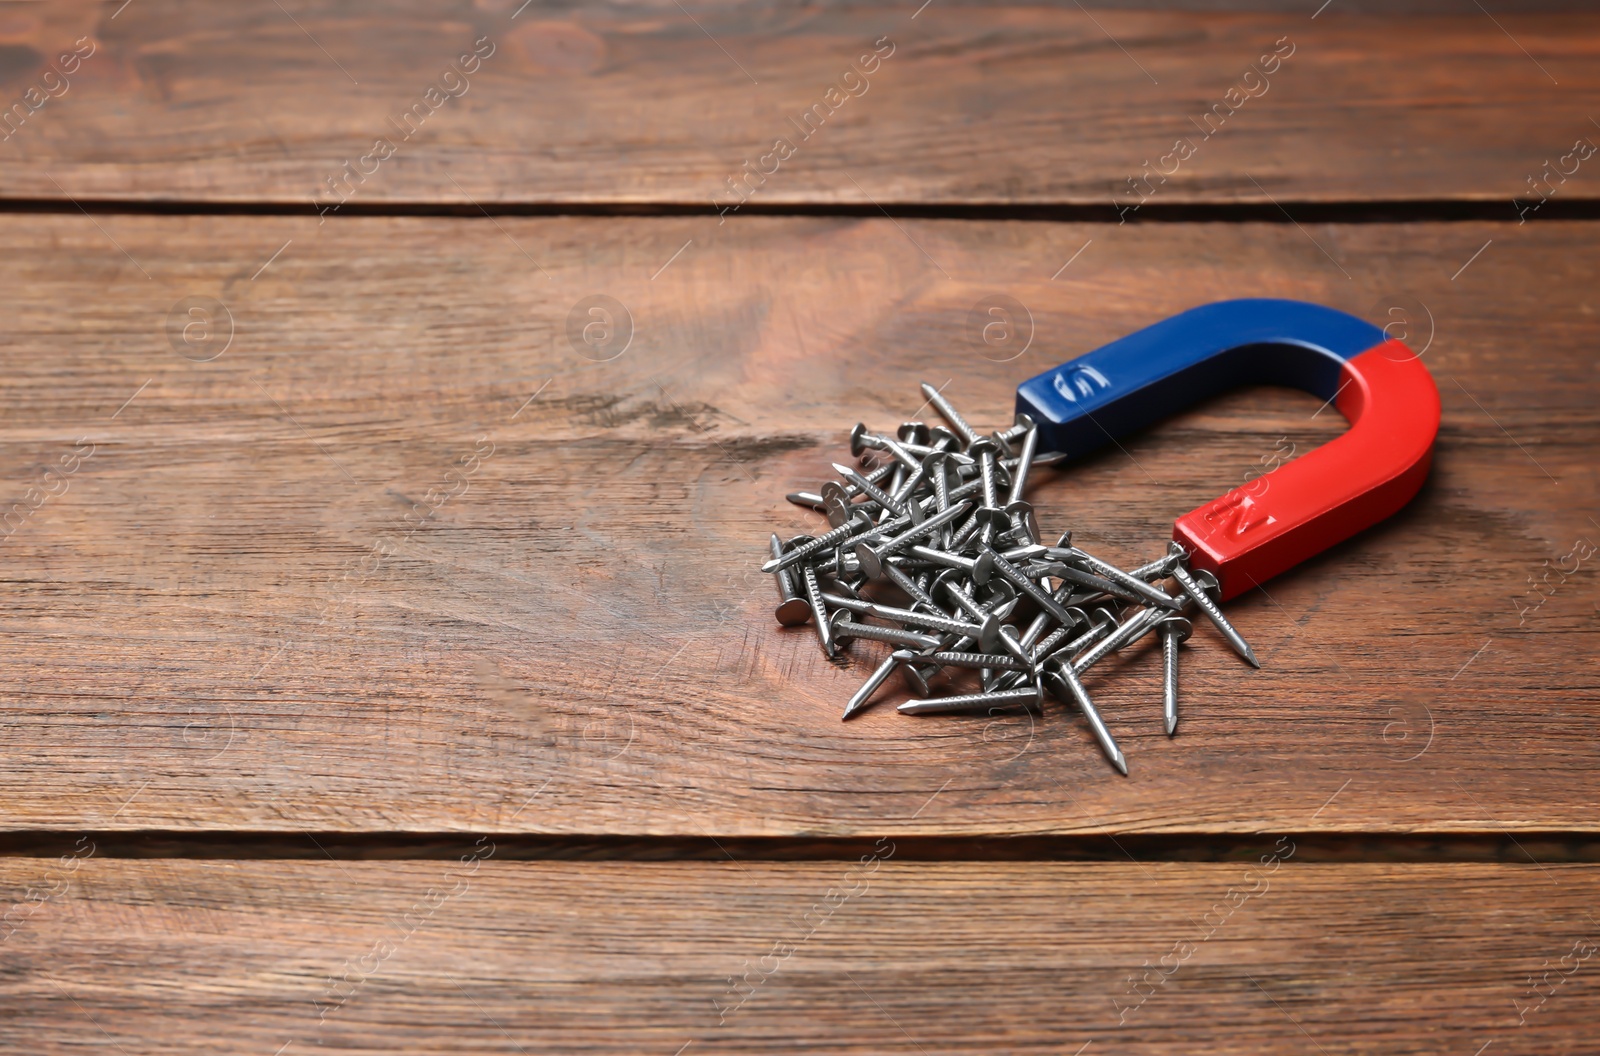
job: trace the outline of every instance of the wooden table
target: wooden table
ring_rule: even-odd
[[[0,1047],[15,1052],[399,1052],[1542,1053],[1591,1051],[1600,1009],[1600,792],[1596,469],[1599,160],[1600,16],[1585,10],[1299,0],[1210,13],[1107,6],[643,4],[577,10],[498,0],[433,4],[111,1],[0,4],[3,541]],[[1095,688],[1132,771],[1112,773],[1079,721],[1053,706],[1036,720],[911,720],[882,705],[846,726],[838,710],[880,653],[826,663],[807,631],[775,625],[763,541],[816,525],[782,495],[822,480],[854,421],[890,427],[918,411],[918,381],[942,385],[985,428],[1006,425],[1018,380],[1188,306],[1235,296],[1303,297],[1365,316],[1423,350],[1445,406],[1432,478],[1406,511],[1231,605],[1265,664],[1249,672],[1202,631],[1186,654],[1181,735],[1164,737],[1150,657],[1130,657]],[[1343,428],[1306,395],[1256,388],[1210,402],[1038,486],[1040,519],[1129,562],[1159,550],[1173,516]],[[1004,297],[1026,310],[1008,344],[985,345],[971,320]]]

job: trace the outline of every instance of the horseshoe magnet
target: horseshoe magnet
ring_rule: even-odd
[[[1172,537],[1190,552],[1191,568],[1210,570],[1218,579],[1223,600],[1238,595],[1393,514],[1416,494],[1427,474],[1440,418],[1440,399],[1433,379],[1414,352],[1378,327],[1334,309],[1292,300],[1242,299],[1214,303],[1183,312],[1042,373],[1018,386],[1016,408],[1039,424],[1040,448],[1077,457],[1233,387],[1264,384],[1300,388],[1334,404],[1350,423],[1350,429],[1332,441],[1177,518]]]

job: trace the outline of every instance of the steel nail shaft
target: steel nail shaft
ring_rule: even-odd
[[[1013,564],[991,548],[985,548],[985,553],[991,556],[995,571],[1032,599],[1060,623],[1065,624],[1071,623],[1073,618],[1063,605],[1029,578]]]
[[[1036,686],[1019,689],[908,701],[899,705],[898,711],[905,714],[932,714],[983,710],[1018,705],[1039,704],[1042,691]]]
[[[1061,660],[1046,667],[1046,681],[1050,683],[1053,694],[1064,703],[1075,703],[1090,725],[1092,733],[1106,756],[1125,777],[1128,772],[1126,760],[1091,700],[1085,688],[1069,662]]]
[[[1142,610],[1128,619],[1113,632],[1072,663],[1076,673],[1080,675],[1109,653],[1131,643],[1149,631],[1160,618],[1166,614],[1164,610],[1153,608]]]
[[[977,438],[976,432],[936,388],[924,382],[920,385],[922,393],[961,438],[964,444],[971,445]]]
[[[1162,641],[1163,659],[1163,710],[1166,733],[1170,736],[1175,735],[1178,721],[1177,703],[1178,697],[1178,682],[1179,644],[1189,638],[1192,628],[1190,621],[1184,617],[1170,616],[1161,620],[1158,626]]]
[[[802,573],[806,596],[812,610],[815,629],[825,656],[831,658],[837,655],[837,647],[833,640],[832,631],[815,569],[808,565],[804,569]]]
[[[885,627],[851,621],[843,618],[845,613],[841,611],[835,614],[831,629],[835,639],[841,642],[856,639],[874,640],[898,646],[926,650],[938,648],[943,642],[939,637],[901,628]]]
[[[1035,426],[1026,430],[1022,438],[1022,448],[1016,465],[1011,472],[1011,485],[1007,504],[1022,500],[1028,476],[1037,453],[1038,431]]]
[[[1180,606],[1178,600],[1155,588],[1143,580],[1135,577],[1119,568],[1084,552],[1074,547],[1072,553],[1093,572],[1134,592],[1146,603],[1174,610]]]
[[[900,663],[895,654],[885,659],[848,701],[842,716],[844,721],[865,709],[871,697]]]
[[[1215,601],[1204,591],[1187,570],[1180,565],[1173,568],[1172,574],[1184,591],[1223,635],[1233,649],[1253,667],[1259,668],[1260,664],[1249,645],[1221,612]]]

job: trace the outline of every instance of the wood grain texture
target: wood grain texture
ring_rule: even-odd
[[[4,541],[2,801],[5,827],[778,835],[1595,829],[1596,579],[1592,563],[1545,581],[1550,600],[1521,618],[1514,602],[1596,528],[1596,249],[1586,224],[1061,226],[1046,224],[748,218],[734,225],[679,219],[342,219],[48,216],[0,223],[0,287],[9,291],[9,337],[0,347],[0,511],[25,507]],[[1245,294],[1300,296],[1380,319],[1400,305],[1443,393],[1444,421],[1431,482],[1406,512],[1232,605],[1265,670],[1246,671],[1204,630],[1186,651],[1181,736],[1161,735],[1158,670],[1145,655],[1091,683],[1131,762],[1129,780],[1108,770],[1081,723],[1054,706],[1039,720],[909,719],[884,706],[844,726],[838,710],[879,654],[864,642],[847,668],[824,663],[808,630],[776,626],[771,584],[756,571],[769,529],[790,533],[816,523],[782,494],[821,479],[855,420],[890,426],[917,412],[917,380],[945,384],[978,423],[1004,423],[1017,380],[1189,305]],[[1037,486],[1042,520],[1121,560],[1159,551],[1173,517],[1239,482],[1285,439],[1305,450],[1339,429],[1306,395],[1248,390],[1212,403]],[[633,343],[611,362],[592,362],[566,336],[572,306],[601,292],[628,306]],[[1035,323],[1031,348],[1008,364],[975,339],[968,313],[997,291],[1025,303]],[[230,306],[232,345],[207,363],[179,356],[216,351],[172,309],[209,296]],[[94,446],[54,497],[36,497],[79,439]]]
[[[676,203],[710,210],[748,161],[771,172],[750,195],[752,205],[914,203],[995,205],[1133,202],[1127,183],[1188,137],[1196,150],[1154,194],[1153,202],[1504,200],[1507,219],[1526,181],[1596,130],[1589,120],[1600,94],[1600,16],[1592,10],[1499,13],[1500,25],[1472,4],[1448,13],[1381,15],[1300,3],[1250,13],[1085,9],[1074,3],[1039,5],[913,5],[635,4],[519,7],[520,0],[388,4],[119,2],[8,4],[0,23],[0,104],[23,106],[20,125],[0,148],[0,194],[10,198],[283,203],[307,209],[349,162],[368,175],[342,177],[352,208],[390,204]],[[1278,40],[1295,49],[1262,85],[1250,76],[1224,124],[1204,122]],[[96,48],[60,86],[47,65],[81,38]],[[466,81],[440,79],[480,39],[495,50]],[[880,40],[894,49],[862,84],[845,72]],[[1596,196],[1587,167],[1557,190],[1563,200]],[[792,123],[819,103],[827,120],[805,136]],[[393,123],[420,104],[428,118],[409,134]],[[761,158],[784,136],[796,149],[777,166]],[[394,149],[372,161],[377,139]]]
[[[510,1053],[838,1052],[1117,1053],[1355,1053],[1590,1052],[1600,1004],[1596,867],[1436,866],[1193,865],[899,864],[885,843],[886,860],[803,864],[395,863],[145,862],[81,859],[73,872],[54,862],[0,861],[0,891],[9,904],[34,892],[59,892],[18,919],[6,943],[0,1040],[12,1051],[59,1053],[106,1048],[132,1054],[209,1052]]]

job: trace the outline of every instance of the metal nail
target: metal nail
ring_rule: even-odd
[[[1019,499],[1008,502],[1004,509],[1012,527],[1013,534],[1020,536],[1026,540],[1022,548],[1031,549],[1037,545],[1040,530],[1032,505],[1025,501]],[[1039,552],[1043,552],[1044,548],[1040,545]]]
[[[813,614],[813,623],[824,655],[831,659],[837,655],[837,648],[833,640],[829,619],[815,569],[808,565],[802,570],[802,579],[807,597]]]
[[[935,515],[897,536],[872,542],[859,542],[854,548],[854,553],[861,562],[863,570],[872,578],[880,578],[882,562],[891,555],[932,534],[944,525],[949,523],[966,512],[967,503],[963,503]]]
[[[1168,552],[1159,558],[1130,570],[1127,574],[1141,580],[1152,581],[1170,577],[1172,568],[1183,560],[1183,553],[1180,547],[1177,553]]]
[[[1143,603],[1144,599],[1135,592],[1108,579],[1072,566],[1060,561],[1052,561],[1038,567],[1041,575],[1049,575],[1075,585],[1128,600]]]
[[[821,494],[801,491],[788,493],[785,497],[789,501],[794,504],[819,510],[823,509],[824,504]]]
[[[1024,413],[1015,414],[1013,426],[1003,431],[1000,435],[1008,443],[1021,437],[1025,433],[1035,429],[1035,423],[1032,417]]]
[[[850,538],[852,529],[858,530],[871,527],[864,517],[859,517],[839,526],[803,545],[785,553],[782,558],[775,558],[762,566],[762,571],[770,573],[782,568],[789,568],[814,554],[840,544]]]
[[[1153,587],[1143,580],[1135,577],[1115,566],[1077,548],[1072,548],[1072,553],[1078,561],[1088,566],[1089,570],[1134,592],[1145,602],[1169,609],[1176,610],[1179,606],[1178,600]]]
[[[1070,623],[1072,619],[1071,614],[1056,600],[1025,575],[1009,561],[991,549],[985,551],[992,555],[995,571],[1031,598],[1043,609],[1048,612],[1061,623]]]
[[[1032,665],[1012,656],[987,653],[961,652],[944,650],[934,652],[918,659],[937,665],[974,669],[992,668],[1011,671],[1024,672],[1032,670]]]
[[[906,513],[904,506],[887,493],[852,468],[838,463],[833,463],[832,468],[842,477],[848,480],[862,492],[883,507],[897,515],[902,515]]]
[[[1071,663],[1063,659],[1051,663],[1044,668],[1043,683],[1051,689],[1052,694],[1064,703],[1075,703],[1089,723],[1092,733],[1106,756],[1125,777],[1128,771],[1125,758],[1095,707]]]
[[[855,622],[849,619],[849,613],[841,609],[830,618],[832,635],[835,641],[840,643],[856,639],[874,640],[898,646],[925,650],[938,649],[942,644],[942,638],[901,628],[885,627]]]
[[[1019,633],[1013,625],[1005,624],[1000,627],[999,643],[1017,662],[1027,665],[1030,669],[1034,666],[1029,650],[1021,643]]]
[[[1069,456],[1062,452],[1037,453],[1031,464],[1033,468],[1056,465],[1066,460]],[[1001,467],[1009,472],[1014,470],[1019,466],[1020,456],[1015,458],[1005,458],[1000,461]]]
[[[989,693],[972,694],[908,701],[898,706],[898,710],[905,714],[932,714],[996,709],[1020,705],[1038,706],[1043,696],[1038,685],[1025,688]]]
[[[1003,620],[1010,611],[1005,608],[1008,602],[1015,599],[1015,590],[1011,591],[1009,596],[1003,592],[997,594],[991,592],[992,603],[987,604],[976,597],[952,572],[936,579],[936,584],[943,589],[964,610],[975,620],[984,621],[991,615]],[[997,581],[995,585],[1003,585]]]
[[[904,551],[907,555],[951,568],[965,571],[975,584],[981,586],[988,582],[993,572],[993,561],[987,554],[981,555],[977,558],[969,558],[956,554],[919,545],[912,545]]]
[[[928,468],[926,463],[919,463],[917,469],[908,474],[899,487],[895,488],[891,496],[895,502],[900,503],[904,511],[911,516],[913,523],[921,523],[928,517],[923,504],[915,499],[915,493],[921,485],[927,474]]]
[[[1048,612],[1040,611],[1035,616],[1022,636],[1022,643],[1031,650],[1037,645],[1041,637],[1054,621]],[[1070,584],[1057,591],[1052,596],[1063,603],[1068,613],[1073,616],[1073,622],[1059,626],[1066,633],[1091,625],[1086,611],[1079,607],[1065,604],[1065,599],[1070,589]]]
[[[1005,559],[1014,563],[1033,560],[1043,556],[1047,548],[1036,543],[1027,543],[999,552]]]
[[[1150,608],[1141,610],[1123,623],[1113,632],[1073,662],[1074,671],[1080,675],[1109,653],[1132,643],[1149,631],[1159,619],[1166,615],[1165,609]]]
[[[1178,645],[1190,637],[1192,626],[1189,620],[1180,616],[1168,616],[1159,621],[1158,630],[1161,636],[1163,656],[1163,710],[1166,733],[1170,736],[1175,735],[1178,721],[1177,703],[1178,699]]]
[[[857,423],[850,433],[850,448],[852,456],[859,457],[869,449],[885,451],[908,468],[914,468],[919,465],[917,458],[901,444],[886,437],[871,434],[867,432],[864,423]]]
[[[1011,472],[1011,484],[1008,500],[1008,504],[1014,504],[1022,500],[1028,476],[1037,453],[1038,437],[1038,429],[1030,428],[1022,434],[1022,448],[1015,467]]]
[[[793,582],[791,574],[788,569],[779,569],[773,573],[780,600],[776,608],[775,613],[778,623],[787,626],[794,626],[805,623],[812,616],[812,610],[808,601],[800,595]],[[770,548],[773,559],[781,558],[784,546],[775,532],[770,536]]]
[[[966,445],[971,445],[978,437],[973,429],[936,388],[926,383],[922,383],[921,390],[923,394]]]
[[[1216,603],[1186,570],[1181,565],[1173,567],[1172,574],[1184,591],[1223,635],[1233,649],[1253,667],[1259,668],[1260,664],[1249,645],[1221,612]]]
[[[941,615],[947,615],[930,594],[914,580],[892,564],[885,563],[880,566],[886,578],[897,585],[916,602]]]
[[[931,690],[929,679],[938,674],[938,668],[930,666],[920,666],[908,660],[902,663],[901,670],[907,690],[917,697],[924,698],[930,694]]]
[[[1103,609],[1089,610],[1088,618],[1088,628],[1075,638],[1071,637],[1078,629],[1063,625],[1042,640],[1034,647],[1033,656],[1036,662],[1040,662],[1060,652],[1069,656],[1088,648],[1114,631],[1118,625],[1115,616]]]
[[[894,653],[889,658],[885,659],[848,701],[842,716],[842,720],[848,720],[854,715],[865,709],[871,697],[899,664]]]
[[[832,489],[847,503],[863,494],[854,484],[827,481],[818,490],[818,494],[826,501]],[[873,485],[881,487],[884,481],[888,480],[896,467],[896,463],[890,462],[871,469],[863,475]]]
[[[983,651],[991,651],[997,643],[1000,621],[992,612],[981,623],[973,624],[929,613],[903,609],[870,602],[869,614],[885,619],[929,628],[947,633],[971,637],[979,641]]]
[[[999,498],[996,460],[998,453],[998,446],[989,438],[981,438],[969,445],[967,453],[978,460],[982,483],[983,503],[985,507],[995,508],[1000,506]]]
[[[926,423],[919,421],[909,421],[901,424],[897,429],[897,437],[903,442],[925,445],[929,443],[930,431]]]
[[[937,452],[928,457],[924,464],[928,467],[928,475],[932,482],[936,508],[940,513],[951,508],[952,474],[949,453]],[[951,526],[947,525],[939,530],[938,542],[947,549],[952,532]]]

